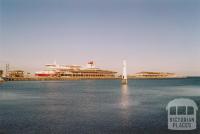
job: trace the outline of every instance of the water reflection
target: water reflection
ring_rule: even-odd
[[[120,107],[123,109],[128,109],[130,101],[129,103],[129,92],[128,85],[122,85],[121,90],[121,102]]]
[[[122,125],[124,126],[127,126],[129,124],[130,112],[130,108],[129,110],[130,105],[129,90],[127,85],[122,85],[121,89],[121,93],[120,106],[120,110],[121,108],[120,112],[122,121]]]

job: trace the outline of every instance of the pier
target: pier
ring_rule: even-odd
[[[2,78],[6,81],[59,81],[74,80],[116,80],[121,78],[115,77],[116,78],[110,77],[101,77],[97,78],[91,77],[76,77],[72,78],[74,77],[69,78],[65,77],[20,77],[22,78],[18,77],[14,77],[10,78]]]

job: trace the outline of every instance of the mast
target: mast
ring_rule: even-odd
[[[122,84],[127,85],[128,84],[127,75],[127,67],[126,60],[123,60],[123,69],[122,80]]]

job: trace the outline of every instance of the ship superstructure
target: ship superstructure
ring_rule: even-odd
[[[104,70],[97,68],[96,67],[94,62],[93,61],[89,61],[85,67],[84,67],[77,65],[60,65],[53,63],[55,64],[49,64],[45,65],[46,69],[44,71],[40,71],[35,73],[35,76],[42,77],[60,77],[77,78],[113,78],[117,77],[115,76],[117,72],[108,70]]]

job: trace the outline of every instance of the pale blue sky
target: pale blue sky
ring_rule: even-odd
[[[27,71],[38,71],[47,63],[52,63],[55,58],[59,64],[79,64],[83,65],[90,60],[94,60],[99,67],[121,71],[122,60],[126,59],[128,63],[128,73],[134,73],[140,71],[164,71],[173,72],[181,74],[194,75],[200,75],[200,0],[0,0],[0,59],[1,67],[8,62],[15,68],[21,68]]]

